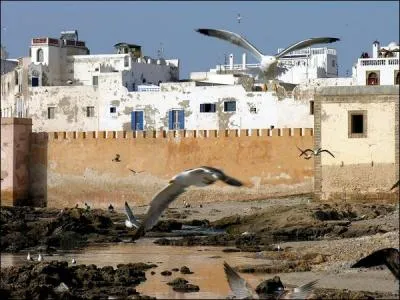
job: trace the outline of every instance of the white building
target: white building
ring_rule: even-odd
[[[372,56],[364,52],[353,67],[353,77],[357,85],[399,85],[399,47],[398,43],[394,42],[389,43],[389,45],[385,47],[381,47],[379,42],[375,41],[372,46]]]
[[[185,129],[189,130],[212,129],[238,129],[281,128],[309,128],[313,126],[313,117],[308,98],[304,100],[295,100],[284,95],[278,96],[276,91],[260,92],[246,91],[242,85],[202,86],[197,86],[195,82],[169,83],[160,84],[161,91],[130,92],[122,86],[122,76],[116,83],[114,78],[103,77],[99,80],[98,87],[88,86],[40,87],[35,89],[35,94],[31,95],[30,108],[30,116],[33,120],[33,131],[97,131],[164,130]]]
[[[283,67],[287,70],[283,73],[277,75],[277,80],[293,84],[301,84],[314,79],[321,78],[336,78],[338,75],[337,54],[335,49],[326,48],[307,48],[291,52],[281,58],[280,67]],[[259,71],[259,64],[247,64],[247,58],[246,53],[243,53],[241,63],[235,65],[233,53],[229,55],[229,63],[224,65],[217,65],[215,69],[212,69],[208,72],[192,72],[189,78],[198,81],[212,82],[226,84],[233,84],[235,81],[235,75],[240,74],[245,74],[257,78]],[[278,53],[284,50],[280,48]]]
[[[142,55],[140,46],[131,44],[121,43],[115,44],[117,54],[89,55],[85,43],[78,40],[77,32],[63,32],[60,39],[45,38],[32,40],[31,57],[19,60],[15,70],[2,76],[2,108],[1,115],[28,117],[33,118],[33,131],[84,131],[159,130],[186,129],[190,130],[209,129],[240,129],[313,127],[314,121],[313,111],[315,88],[319,86],[333,86],[366,85],[359,68],[350,78],[337,78],[337,58],[335,50],[326,48],[312,48],[294,52],[284,58],[284,63],[289,69],[284,75],[288,82],[270,83],[260,88],[253,76],[258,67],[246,64],[246,54],[242,58],[242,65],[236,66],[231,55],[228,66],[222,66],[217,70],[191,73],[191,82],[173,82],[179,79],[179,60],[153,59]],[[383,74],[392,73],[392,79],[398,78],[398,57],[379,58],[379,53],[395,53],[392,45],[385,48],[377,48],[377,56],[374,61],[385,60],[385,65],[379,65],[381,78],[377,83],[384,85]],[[397,59],[397,65],[389,64],[390,60]],[[303,82],[298,85],[289,82]]]
[[[142,55],[141,46],[124,43],[114,44],[117,54],[108,54],[90,55],[85,42],[78,39],[78,31],[62,31],[60,38],[41,37],[32,39],[29,57],[12,61],[13,65],[9,66],[9,60],[2,62],[2,88],[1,96],[2,116],[15,116],[28,117],[30,95],[35,94],[35,88],[42,86],[58,86],[81,85],[97,86],[103,77],[118,82],[128,90],[133,91],[137,90],[137,86],[145,84],[158,85],[162,82],[179,81],[179,59],[165,59],[161,58],[155,59]]]

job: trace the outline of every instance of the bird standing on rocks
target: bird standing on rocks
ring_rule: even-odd
[[[72,257],[71,264],[76,264],[76,260],[73,258]]]
[[[85,204],[86,211],[89,211],[90,210],[90,206],[85,202],[84,204]]]
[[[33,261],[32,256],[31,258],[30,252],[28,252],[27,259],[29,261]]]
[[[38,259],[37,259],[40,263],[43,259],[43,258],[41,254],[39,252]]]
[[[108,211],[111,213],[115,212],[114,211],[114,208],[111,203],[108,207]]]
[[[236,186],[242,186],[243,184],[238,180],[225,174],[221,170],[211,167],[204,166],[198,168],[185,170],[172,178],[167,186],[164,188],[153,197],[146,215],[142,223],[134,235],[133,240],[140,238],[142,236],[154,226],[163,212],[180,194],[184,193],[189,186],[197,186],[202,187],[210,185],[220,180],[229,185]]]

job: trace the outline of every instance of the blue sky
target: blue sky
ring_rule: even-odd
[[[165,58],[179,58],[181,62],[181,78],[187,78],[190,71],[205,71],[224,61],[224,55],[235,54],[235,61],[239,63],[243,51],[238,48],[223,41],[201,35],[195,32],[195,28],[214,28],[230,30],[242,34],[261,51],[266,54],[275,54],[278,47],[284,48],[295,42],[309,37],[328,36],[339,37],[341,41],[330,45],[338,50],[339,75],[345,75],[347,70],[351,73],[351,67],[363,51],[371,52],[372,42],[377,39],[383,45],[399,40],[399,1],[331,1],[254,1],[199,2],[171,1],[118,2],[98,1],[89,2],[47,1],[1,1],[1,41],[12,58],[27,56],[31,38],[43,36],[59,37],[60,31],[78,29],[79,39],[85,41],[93,54],[114,53],[113,45],[122,41],[141,45],[144,55],[155,57],[162,42]],[[242,17],[240,25],[236,19],[238,12]],[[248,63],[256,61],[248,56]]]

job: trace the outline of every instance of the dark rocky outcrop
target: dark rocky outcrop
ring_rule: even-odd
[[[50,298],[57,299],[106,299],[110,296],[125,298],[132,295],[139,298],[139,293],[134,289],[138,284],[146,280],[144,271],[156,265],[148,265],[143,263],[118,265],[116,269],[110,266],[99,268],[95,265],[80,265],[68,267],[68,263],[61,261],[50,261],[52,262],[28,263],[20,267],[14,267],[2,268],[1,285],[0,294],[6,296],[0,299],[12,298],[17,299],[46,299]]]
[[[199,286],[192,284],[188,283],[188,281],[182,278],[179,278],[179,277],[166,284],[173,286],[173,290],[180,292],[197,292],[200,290]]]

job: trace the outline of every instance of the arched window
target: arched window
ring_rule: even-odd
[[[399,85],[400,83],[400,72],[398,71],[397,70],[397,75],[395,77],[395,85]]]
[[[379,78],[377,74],[378,73],[372,72],[368,74],[367,83],[367,85],[378,85],[379,83]]]
[[[44,56],[43,51],[42,49],[38,49],[37,52],[37,62],[43,62],[44,60]]]

